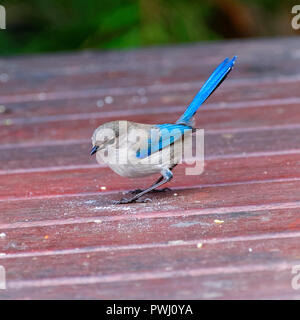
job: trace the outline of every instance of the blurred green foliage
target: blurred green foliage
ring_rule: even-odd
[[[177,43],[228,38],[286,35],[293,33],[290,23],[293,1],[285,0],[176,0],[2,0],[1,4],[5,6],[7,14],[7,30],[0,30],[0,54],[25,53],[33,53],[91,48],[119,48],[136,47],[157,44]]]

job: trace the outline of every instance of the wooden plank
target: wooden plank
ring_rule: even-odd
[[[145,110],[146,113],[160,108],[162,112],[167,112],[171,110],[178,112],[183,111],[199,89],[201,85],[201,80],[194,83],[173,85],[167,87],[163,90],[154,87],[146,88],[141,87],[129,90],[129,88],[117,94],[113,92],[91,92],[86,94],[86,97],[47,100],[47,97],[40,96],[41,98],[36,101],[24,102],[23,100],[18,103],[5,101],[2,96],[2,104],[4,103],[6,108],[6,112],[0,114],[0,119],[14,119],[20,117],[29,119],[30,117],[35,118],[42,116],[77,114],[87,115],[90,113],[104,113],[118,111],[124,113],[127,109],[130,116],[130,110]],[[230,84],[230,79],[225,83],[227,84],[220,87],[208,101],[202,110],[234,108],[252,106],[257,102],[257,106],[266,105],[282,105],[294,103],[299,103],[299,84],[297,81],[293,83],[271,83],[261,84],[251,83],[243,84],[243,82]],[[104,100],[108,95],[114,99],[108,105]],[[20,99],[24,98],[20,95]]]
[[[201,59],[215,60],[230,55],[238,49],[243,52],[243,56],[257,65],[266,63],[266,59],[270,60],[270,54],[274,58],[281,60],[291,53],[291,51],[299,48],[298,37],[289,38],[271,39],[260,39],[241,41],[212,42],[191,44],[182,46],[164,46],[133,50],[128,50],[120,52],[116,51],[85,51],[69,53],[51,54],[29,55],[9,57],[1,57],[0,62],[4,71],[12,71],[23,70],[34,73],[44,71],[51,72],[54,74],[59,74],[85,72],[91,67],[103,70],[113,68],[118,69],[127,68],[126,70],[133,68],[151,67],[155,63],[160,63],[168,67],[167,61],[191,65],[201,63]],[[253,53],[259,54],[260,60]]]
[[[43,123],[59,121],[71,121],[97,118],[101,119],[111,117],[126,116],[128,117],[145,114],[153,118],[159,114],[175,114],[174,117],[178,117],[177,114],[183,113],[187,105],[193,99],[193,94],[176,94],[172,93],[170,96],[164,95],[149,96],[149,98],[143,95],[138,96],[116,97],[117,100],[112,100],[112,103],[100,109],[96,107],[96,101],[92,99],[79,101],[75,103],[71,100],[67,103],[64,101],[54,101],[26,104],[21,107],[17,104],[15,109],[9,108],[1,115],[2,119],[2,124],[5,124],[5,119],[11,119],[13,124],[23,124],[43,122]],[[260,111],[262,115],[266,112],[274,112],[279,110],[283,114],[294,108],[299,104],[300,99],[296,94],[292,97],[288,97],[279,99],[267,99],[267,92],[263,99],[251,99],[242,101],[238,101],[240,93],[236,92],[229,98],[225,97],[221,99],[219,94],[212,100],[216,103],[207,103],[199,110],[199,114],[205,117],[210,114],[213,116],[217,112],[221,114],[231,112],[237,109],[243,109],[243,113]],[[16,117],[18,112],[22,113],[23,117]],[[202,121],[205,123],[210,120],[209,118]],[[43,113],[53,113],[48,116]],[[253,88],[258,96],[257,91]],[[201,116],[196,118],[202,119]],[[146,99],[144,104],[143,99]],[[220,99],[220,102],[215,101]]]
[[[95,67],[99,62],[99,57],[97,62],[90,66],[92,72],[82,73],[75,75],[71,71],[69,75],[60,70],[54,76],[50,71],[43,73],[40,69],[30,81],[24,82],[24,76],[29,80],[30,73],[26,72],[28,67],[22,72],[18,68],[19,79],[14,80],[15,71],[13,74],[7,73],[10,79],[0,87],[0,94],[4,95],[4,102],[8,96],[12,98],[16,93],[29,94],[36,93],[37,95],[34,100],[41,98],[40,93],[55,92],[60,93],[67,98],[69,89],[75,94],[82,90],[93,90],[99,88],[109,88],[135,86],[144,86],[155,83],[160,85],[165,84],[176,83],[180,79],[185,82],[197,81],[206,79],[211,70],[229,51],[224,50],[222,55],[219,54],[212,58],[212,53],[207,51],[204,59],[200,59],[200,52],[204,48],[195,46],[194,48],[187,51],[183,50],[180,55],[178,51],[175,55],[174,60],[170,60],[169,54],[173,49],[167,49],[168,55],[168,59],[160,57],[156,63],[145,64],[145,59],[140,61],[141,68],[137,68],[138,60],[133,60],[131,71],[122,70],[122,65],[130,65],[126,61],[125,55],[119,54],[119,60],[123,61],[119,67],[114,61],[109,69],[104,72],[95,73]],[[230,55],[237,54],[240,56],[240,64],[239,73],[233,73],[231,77],[232,79],[241,77],[251,79],[262,79],[262,75],[268,80],[276,78],[279,82],[285,78],[292,79],[297,78],[299,81],[297,64],[294,60],[297,56],[291,58],[291,51],[286,48],[282,48],[273,54],[273,59],[269,59],[269,55],[263,56],[260,47],[256,48],[252,46],[251,50],[246,51],[242,46],[233,46],[230,50]],[[299,50],[299,44],[295,41],[291,41],[292,50]],[[185,55],[187,63],[178,66],[178,61],[183,59],[181,55]],[[17,67],[12,65],[8,68],[14,71]],[[258,53],[260,54],[260,59],[255,59]],[[147,59],[152,55],[147,52]],[[281,63],[284,56],[285,64]],[[120,72],[113,72],[114,68]],[[31,68],[34,69],[34,62]],[[288,54],[289,59],[285,59]],[[102,59],[101,63],[105,64]],[[197,68],[198,65],[202,67]]]
[[[55,224],[20,227],[12,229],[2,229],[6,236],[1,241],[1,252],[8,254],[27,252],[52,251],[99,246],[122,246],[183,240],[184,241],[196,240],[198,243],[208,239],[247,236],[252,235],[257,236],[268,233],[276,233],[296,231],[300,231],[299,216],[299,207],[297,208],[291,208],[268,210],[261,210],[257,212],[240,212],[236,213],[232,212],[227,214],[211,214],[199,215],[191,217],[184,217],[184,213],[179,217],[173,217],[152,219],[136,219],[108,220],[101,223],[93,222],[73,222],[69,224]],[[215,222],[215,218],[225,222],[220,224]],[[187,228],[181,228],[182,225]]]
[[[139,80],[138,83],[124,79],[123,82],[126,86],[120,84],[117,87],[115,81],[105,81],[106,86],[104,87],[96,83],[87,84],[88,81],[78,79],[79,87],[73,83],[67,85],[68,80],[64,79],[60,85],[56,78],[52,81],[55,85],[47,84],[47,88],[39,85],[34,91],[28,89],[18,93],[15,91],[2,93],[1,99],[3,103],[31,102],[33,101],[52,100],[75,99],[98,97],[110,95],[117,96],[121,95],[138,94],[144,90],[148,93],[158,93],[162,94],[168,92],[193,90],[191,94],[195,94],[199,89],[200,85],[205,81],[215,66],[212,66],[203,76],[197,75],[193,77],[183,77],[179,78],[179,75],[171,77],[172,82],[167,79],[161,79],[157,76],[148,82]],[[297,84],[299,81],[299,73],[290,72],[286,71],[286,74],[271,74],[264,77],[259,77],[245,78],[241,77],[242,74],[233,75],[232,78],[226,81],[226,86],[239,87],[247,86],[274,85],[274,83],[285,84]],[[11,83],[10,90],[16,86]]]
[[[299,40],[297,36],[292,37],[286,37],[263,39],[232,40],[203,42],[180,45],[171,45],[143,48],[132,50],[117,51],[115,50],[93,50],[55,54],[21,55],[10,57],[1,57],[0,61],[2,66],[13,70],[12,66],[20,68],[24,67],[28,69],[32,66],[32,70],[36,71],[43,70],[51,71],[53,66],[56,66],[56,72],[62,71],[64,74],[71,67],[75,69],[81,67],[84,69],[88,64],[94,66],[98,64],[104,68],[110,63],[114,64],[116,67],[125,66],[137,66],[143,65],[147,62],[158,61],[163,61],[167,59],[178,61],[178,57],[187,63],[194,63],[190,58],[218,57],[224,54],[227,56],[233,50],[240,48],[244,52],[247,57],[257,64],[264,62],[253,55],[254,50],[259,54],[261,58],[269,59],[271,55],[275,58],[283,59],[294,49],[299,48]]]
[[[0,260],[7,270],[8,285],[8,294],[18,294],[16,289],[22,291],[30,289],[34,292],[38,288],[44,291],[46,287],[59,287],[63,285],[73,285],[78,281],[82,285],[95,284],[114,287],[114,283],[124,283],[134,284],[144,277],[144,280],[151,282],[163,281],[182,284],[177,277],[193,277],[200,287],[209,283],[215,290],[215,295],[222,297],[223,291],[226,287],[216,276],[221,274],[227,275],[226,279],[230,282],[232,278],[247,277],[253,273],[258,277],[266,272],[274,282],[270,287],[275,289],[278,277],[284,275],[285,283],[284,287],[289,295],[293,295],[297,293],[291,286],[291,268],[299,262],[299,238],[288,238],[286,239],[271,239],[248,241],[237,241],[230,239],[226,242],[205,242],[200,249],[196,244],[190,245],[168,245],[158,248],[142,248],[123,250],[87,251],[83,253],[75,253],[66,255],[59,254],[31,257],[2,259]],[[148,288],[149,294],[156,296],[154,288]],[[248,287],[246,293],[251,296],[253,288]],[[119,292],[118,299],[122,298],[123,292]],[[216,277],[211,284],[208,279]],[[209,287],[205,291],[208,299]],[[183,289],[179,285],[177,292]],[[169,297],[174,298],[174,295],[169,293]],[[274,290],[273,295],[279,294]],[[286,276],[290,271],[290,278]],[[172,275],[176,276],[170,281]],[[234,259],[234,267],[231,265]]]
[[[249,270],[265,263],[265,272],[272,268],[272,264],[287,262],[291,270],[293,265],[299,263],[299,232],[298,237],[288,233],[286,237],[268,239],[268,234],[262,239],[256,239],[246,236],[241,239],[237,237],[223,239],[204,240],[200,249],[197,245],[197,239],[180,244],[164,243],[135,246],[122,247],[104,247],[84,248],[76,252],[69,251],[45,252],[39,255],[9,255],[0,261],[7,271],[8,282],[25,281],[33,281],[44,279],[59,279],[65,277],[85,277],[101,275],[109,278],[119,274],[122,281],[127,281],[121,274],[126,274],[127,270],[139,277],[140,273],[152,271],[156,273],[166,271],[184,270],[188,264],[189,269],[200,269],[204,273],[209,275],[214,273],[213,269],[223,268],[224,273],[228,273],[234,260],[235,269],[247,265]],[[184,227],[188,230],[192,227]]]
[[[277,40],[268,39],[249,41],[231,41],[226,43],[214,42],[199,44],[193,44],[182,46],[171,46],[116,52],[111,51],[103,52],[99,51],[62,54],[50,54],[27,56],[22,56],[11,58],[0,58],[0,65],[4,72],[9,72],[21,78],[26,72],[29,76],[35,75],[36,77],[44,72],[51,75],[62,75],[69,74],[71,75],[98,71],[133,70],[145,70],[150,71],[159,67],[161,71],[180,66],[185,68],[192,67],[194,68],[200,66],[204,67],[209,63],[216,63],[225,56],[230,56],[234,54],[239,54],[239,59],[243,59],[252,65],[252,73],[255,69],[253,65],[264,67],[264,72],[268,71],[269,64],[275,65],[276,69],[284,69],[289,60],[297,59],[297,55],[291,54],[299,48],[299,42],[297,37]],[[285,64],[277,62],[285,60]]]
[[[106,167],[70,170],[64,171],[44,172],[18,173],[9,175],[9,180],[6,175],[0,175],[0,199],[5,200],[16,198],[42,196],[48,195],[75,194],[92,192],[96,192],[100,190],[101,186],[105,186],[108,191],[126,190],[130,189],[146,187],[151,184],[156,177],[150,176],[143,179],[135,179],[121,178]],[[235,159],[218,159],[206,161],[204,171],[202,175],[185,175],[185,166],[177,166],[174,170],[174,178],[168,185],[172,187],[178,186],[187,188],[195,185],[202,186],[212,184],[235,183],[245,183],[251,181],[265,181],[279,179],[300,178],[300,167],[296,165],[300,160],[300,154],[292,154],[290,155],[277,155],[266,157],[234,158]]]
[[[16,290],[10,289],[1,292],[1,299],[106,299],[111,299],[115,300],[122,299],[140,299],[147,300],[174,299],[178,300],[191,299],[299,299],[299,292],[291,289],[290,283],[291,279],[291,272],[289,270],[284,272],[253,272],[238,274],[224,274],[220,273],[215,275],[175,277],[164,279],[144,279],[132,282],[94,283],[82,285],[80,279],[70,279],[74,281],[73,285],[48,286],[24,287]],[[76,284],[76,280],[80,283]]]
[[[202,269],[204,274],[213,274],[208,269],[224,268],[224,273],[230,269],[233,264],[235,268],[247,265],[249,269],[253,266],[265,264],[267,270],[274,263],[282,263],[286,260],[290,266],[299,262],[299,237],[288,237],[278,239],[240,240],[232,238],[221,240],[204,241],[201,248],[197,247],[196,238],[193,244],[172,244],[143,246],[135,248],[119,249],[101,247],[84,249],[77,253],[49,252],[44,255],[36,255],[34,260],[31,256],[18,257],[17,255],[0,260],[7,271],[7,277],[12,281],[32,280],[68,277],[85,277],[99,275],[112,276],[120,273],[122,280],[127,280],[121,276],[128,270],[132,273],[155,272],[183,270],[188,265],[190,269]],[[49,265],[54,267],[49,270]]]

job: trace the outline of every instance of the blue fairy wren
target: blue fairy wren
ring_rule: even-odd
[[[194,130],[193,123],[193,117],[198,109],[225,79],[232,69],[237,58],[235,55],[231,60],[227,58],[217,67],[205,83],[180,118],[173,124],[144,124],[121,120],[106,123],[98,127],[94,132],[92,138],[92,146],[91,155],[96,154],[97,161],[100,163],[105,163],[115,172],[121,176],[133,178],[146,176],[159,173],[161,174],[160,178],[148,188],[144,190],[137,190],[134,196],[128,199],[123,198],[116,203],[122,204],[134,202],[147,193],[156,189],[171,180],[173,176],[172,169],[182,160],[182,148],[177,146],[182,146],[182,142],[186,143],[192,141],[192,134]]]

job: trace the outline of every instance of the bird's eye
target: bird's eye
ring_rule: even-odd
[[[112,139],[107,142],[109,144],[113,144],[115,142],[115,138]]]

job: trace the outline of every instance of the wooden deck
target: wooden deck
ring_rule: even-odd
[[[7,290],[0,290],[0,299],[89,299],[266,299],[300,298],[300,291],[292,288],[292,267],[300,263],[300,38],[240,41],[116,52],[93,52],[8,58],[0,58],[0,264],[6,268]],[[237,54],[238,58],[235,69],[224,83],[198,112],[196,118],[197,127],[205,129],[205,172],[200,176],[184,176],[184,166],[176,166],[174,179],[169,185],[173,191],[151,195],[153,202],[114,206],[111,201],[120,199],[127,190],[148,186],[156,177],[136,181],[121,178],[105,167],[100,167],[90,155],[90,137],[95,127],[109,120],[122,119],[148,123],[175,121],[214,68],[225,57]]]

